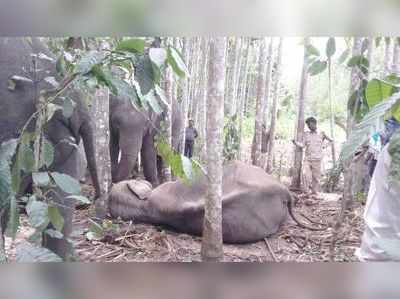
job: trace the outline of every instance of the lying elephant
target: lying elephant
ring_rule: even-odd
[[[223,239],[225,243],[238,243],[255,242],[277,232],[286,219],[288,211],[299,225],[308,228],[294,218],[291,207],[292,198],[290,193],[286,187],[267,174],[260,168],[236,161],[224,166],[223,179],[222,211]],[[109,198],[109,206],[110,214],[114,217],[120,217],[125,220],[170,226],[178,231],[195,235],[202,235],[204,212],[204,202],[207,191],[206,176],[199,176],[197,180],[190,185],[180,180],[173,182],[164,183],[152,191],[149,183],[145,181],[123,181],[113,186]]]

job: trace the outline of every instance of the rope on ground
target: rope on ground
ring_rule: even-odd
[[[279,262],[279,261],[272,249],[272,247],[271,247],[269,242],[267,238],[264,238],[264,240],[267,246],[269,252],[271,256],[275,262]]]

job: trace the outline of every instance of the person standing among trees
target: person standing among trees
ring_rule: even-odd
[[[308,194],[310,187],[313,195],[317,195],[319,191],[320,187],[321,173],[321,164],[323,156],[323,142],[326,140],[333,142],[324,132],[317,132],[317,120],[313,117],[309,117],[305,121],[310,131],[304,133],[303,142],[298,142],[293,139],[292,142],[298,147],[305,149],[304,170],[305,173],[304,188]]]
[[[189,119],[189,126],[186,128],[185,133],[185,148],[184,155],[189,158],[191,158],[193,154],[193,148],[195,139],[198,137],[198,133],[196,129],[194,127],[194,121],[191,119]]]

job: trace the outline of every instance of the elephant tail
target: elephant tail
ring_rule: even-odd
[[[328,227],[319,228],[313,227],[307,226],[309,225],[303,224],[299,219],[298,221],[297,216],[294,215],[293,210],[293,202],[294,200],[292,195],[289,191],[288,193],[288,203],[287,201],[288,207],[288,211],[291,217],[296,223],[299,226],[305,229],[311,230],[314,231],[323,231],[327,229]],[[320,225],[322,225],[321,223]]]

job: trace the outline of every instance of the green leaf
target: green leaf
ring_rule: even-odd
[[[14,240],[16,236],[20,222],[19,221],[19,212],[18,207],[17,200],[15,196],[11,196],[10,198],[10,202],[9,217],[7,222],[7,226],[6,235]]]
[[[68,199],[73,199],[78,201],[84,204],[91,204],[91,202],[87,197],[78,195],[71,195],[66,197]]]
[[[142,53],[144,52],[145,44],[145,40],[143,39],[139,39],[135,38],[137,39],[127,39],[122,41],[117,45],[116,50],[119,51],[126,51],[134,53]]]
[[[144,95],[148,94],[150,90],[154,88],[155,78],[154,79],[153,66],[151,60],[146,55],[139,60],[135,70],[135,78],[139,84],[141,93]]]
[[[322,72],[326,69],[327,65],[327,62],[325,61],[320,61],[318,60],[311,64],[311,65],[308,70],[309,74],[312,76],[316,75]]]
[[[320,56],[320,53],[318,49],[312,45],[310,44],[309,43],[306,47],[306,52],[307,56]]]
[[[56,229],[57,230],[61,232],[63,228],[64,224],[64,219],[59,210],[57,206],[51,204],[49,205],[48,206],[48,216],[51,223]]]
[[[45,166],[50,167],[54,160],[54,148],[52,144],[43,136],[42,140],[41,151],[40,155],[41,155],[40,160],[42,163],[43,164],[39,166],[41,167],[45,165]]]
[[[81,189],[79,182],[75,179],[68,175],[56,172],[51,172],[51,176],[57,185],[59,187],[65,192],[69,194],[74,194],[76,195],[80,193]]]
[[[163,110],[159,104],[157,99],[154,93],[155,92],[149,92],[144,98],[145,100],[150,106],[154,112],[158,115],[160,115],[163,111]]]
[[[29,201],[27,206],[26,207],[29,222],[34,228],[43,229],[49,224],[48,205],[45,203],[34,199]]]
[[[156,93],[159,97],[162,103],[169,109],[170,109],[170,105],[165,93],[163,89],[158,85],[156,85],[155,88]]]
[[[95,51],[90,51],[86,53],[85,53],[81,59],[76,63],[75,68],[75,73],[82,74],[86,74],[90,72],[94,66],[100,63],[104,60],[104,53],[99,52]]]
[[[339,65],[340,64],[344,63],[346,59],[347,59],[350,53],[350,49],[347,49],[344,51],[343,52],[339,58],[338,63],[339,61]]]
[[[174,48],[173,47],[169,47],[167,51],[167,61],[168,63],[172,68],[177,75],[182,78],[189,75],[189,71],[188,71],[187,67],[178,51]]]
[[[182,167],[183,171],[185,175],[188,180],[193,180],[194,176],[192,164],[192,162],[190,159],[183,155],[181,155]]]
[[[372,79],[374,80],[369,81],[366,88],[365,93],[365,95],[369,108],[371,108],[393,94],[394,90],[393,86],[382,81],[377,79]]]
[[[149,52],[149,56],[152,62],[158,66],[159,68],[165,64],[167,57],[167,52],[165,49],[161,48],[150,48]]]
[[[89,232],[86,235],[86,237],[90,240],[96,239],[99,240],[103,238],[105,233],[103,228],[101,225],[90,219],[89,220],[90,224],[89,228]]]
[[[332,37],[328,39],[326,47],[326,53],[327,57],[331,57],[335,54],[336,50],[336,47],[335,38]]]
[[[361,55],[356,55],[358,56],[354,56],[348,61],[347,66],[349,67],[360,66],[362,65],[366,67],[369,67],[369,62],[365,57]]]
[[[363,55],[365,52],[365,50],[366,52],[369,46],[369,39],[367,38],[365,38],[362,43],[361,52]]]
[[[28,173],[32,172],[35,163],[34,159],[34,155],[32,149],[29,147],[24,146],[19,150],[21,153],[20,157],[21,169]]]
[[[50,185],[50,178],[47,172],[36,172],[32,173],[32,178],[35,185],[39,187],[45,187],[49,185]]]
[[[16,248],[16,261],[21,263],[25,263],[48,262],[62,262],[63,260],[57,255],[48,249],[46,248],[36,246],[30,243],[24,241],[18,244]]]

